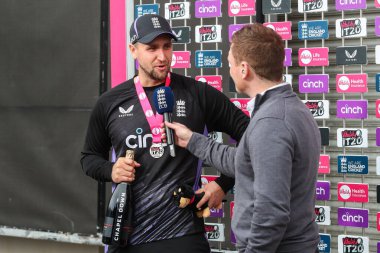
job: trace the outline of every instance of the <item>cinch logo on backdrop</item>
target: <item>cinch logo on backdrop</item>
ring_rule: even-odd
[[[345,10],[351,10],[362,9],[366,9],[367,7],[366,0],[336,0],[335,3],[336,10],[340,11]]]
[[[356,202],[367,203],[368,201],[368,184],[354,183],[338,182],[338,200],[344,202]]]
[[[338,173],[357,174],[368,174],[368,156],[353,155],[349,156],[343,156],[343,155],[337,157],[338,167]]]
[[[150,144],[152,140],[152,135],[151,133],[143,134],[143,129],[141,128],[137,128],[135,132],[136,132],[136,134],[127,136],[125,142],[127,147],[132,149],[135,148],[145,148],[147,147],[148,139],[150,139],[149,142]],[[154,131],[158,131],[159,134],[160,129],[156,127]]]
[[[380,17],[375,17],[375,32],[376,36],[380,36]]]
[[[316,200],[330,200],[330,182],[328,181],[317,181],[316,186]]]
[[[221,17],[221,1],[219,0],[210,0],[206,1],[196,1],[195,4],[195,17],[198,18],[204,18],[217,17]]]
[[[329,225],[331,224],[331,220],[330,216],[331,212],[331,207],[329,206],[315,206],[315,210],[316,218],[315,220],[317,224],[322,225]]]
[[[320,240],[318,244],[318,247],[319,253],[330,253],[331,243],[331,235],[329,234],[321,234],[320,232]]]
[[[292,48],[285,48],[285,52],[284,67],[287,67],[292,66],[292,56],[291,58],[292,52]]]
[[[349,208],[339,207],[338,210],[338,225],[343,226],[360,227],[364,228],[368,228],[368,218],[369,210],[367,209]]]
[[[337,118],[354,119],[366,119],[368,116],[367,110],[368,102],[367,100],[337,100],[337,109],[336,116]]]
[[[232,35],[237,31],[241,29],[244,26],[248,24],[230,24],[229,27],[229,42],[231,42]]]
[[[367,84],[368,75],[366,74],[337,74],[336,77],[336,89],[338,93],[364,93],[368,91]]]
[[[368,253],[369,251],[369,242],[368,237],[364,237],[349,235],[338,235],[338,253]]]
[[[328,93],[329,91],[329,75],[327,74],[309,74],[305,75],[299,75],[299,92],[302,93]]]

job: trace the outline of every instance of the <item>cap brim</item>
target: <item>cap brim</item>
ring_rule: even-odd
[[[151,42],[156,38],[161,35],[165,35],[165,34],[169,36],[176,41],[178,41],[178,39],[173,33],[161,31],[157,31],[153,33],[147,35],[142,38],[141,38],[136,41],[145,44],[147,44]]]

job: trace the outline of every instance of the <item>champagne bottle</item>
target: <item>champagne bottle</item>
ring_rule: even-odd
[[[129,237],[133,230],[133,210],[134,202],[133,198],[132,185],[125,182],[120,182],[117,186],[112,195],[107,209],[106,214],[103,231],[102,242],[109,245],[117,245],[122,247],[127,245]],[[134,160],[134,150],[126,150],[126,157]]]

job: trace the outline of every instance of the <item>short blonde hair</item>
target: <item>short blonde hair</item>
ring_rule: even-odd
[[[246,61],[254,70],[258,75],[268,80],[274,81],[278,81],[282,80],[283,69],[283,65],[285,54],[283,42],[280,36],[276,32],[271,29],[266,27],[258,23],[247,25],[233,34],[232,39],[233,44],[231,48],[232,55],[234,58],[237,64]]]

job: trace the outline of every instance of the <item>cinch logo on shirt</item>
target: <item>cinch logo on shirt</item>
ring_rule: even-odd
[[[145,134],[143,136],[143,129],[141,128],[137,128],[136,131],[136,135],[131,135],[127,136],[125,142],[127,147],[132,149],[135,148],[146,148],[147,146],[147,140],[150,138],[152,141],[152,135],[151,133]]]

